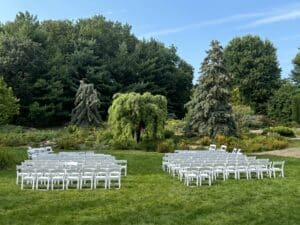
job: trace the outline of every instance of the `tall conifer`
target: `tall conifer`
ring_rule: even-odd
[[[226,135],[236,135],[236,126],[233,119],[231,105],[229,104],[230,98],[230,78],[226,70],[224,60],[223,49],[218,41],[211,41],[211,48],[207,51],[207,55],[201,66],[201,76],[192,96],[192,99],[187,104],[188,112],[187,119],[188,117],[187,131],[195,135],[203,136],[206,135],[212,137],[214,137],[219,134]]]

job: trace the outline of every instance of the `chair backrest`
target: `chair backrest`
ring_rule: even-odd
[[[220,150],[222,151],[226,151],[227,150],[227,146],[225,145],[221,145]]]
[[[210,144],[209,149],[209,151],[215,151],[216,149],[216,145],[214,144]]]
[[[285,161],[273,161],[272,166],[274,167],[283,169]]]

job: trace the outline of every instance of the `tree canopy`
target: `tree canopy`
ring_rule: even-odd
[[[294,67],[291,73],[291,78],[299,88],[300,86],[300,53],[297,53],[297,54],[293,60],[292,61],[292,62],[294,66]]]
[[[164,135],[164,127],[167,116],[167,101],[165,97],[160,95],[153,95],[147,92],[142,94],[131,92],[132,93],[116,94],[114,95],[112,104],[109,110],[109,115],[108,122],[112,132],[115,139],[128,141],[129,140],[133,140],[139,142],[143,139],[153,139],[162,138]]]
[[[226,135],[236,135],[236,126],[233,119],[231,105],[229,104],[230,98],[230,78],[225,67],[225,64],[223,52],[223,48],[218,41],[212,41],[206,57],[201,66],[201,76],[192,96],[191,100],[187,103],[188,113],[187,117],[188,121],[186,130],[192,134],[203,136],[206,135],[212,137],[214,137],[219,134]]]
[[[293,97],[295,89],[294,88],[292,84],[288,81],[283,81],[283,82],[280,88],[275,92],[273,97],[269,100],[268,105],[268,114],[271,118],[275,119],[280,122],[291,122],[293,119],[292,115],[293,101]]]
[[[11,118],[19,113],[19,106],[18,99],[14,97],[11,87],[7,87],[6,83],[4,82],[3,77],[0,77],[0,124],[5,124],[9,122],[10,122]]]
[[[280,85],[280,74],[281,70],[279,67],[275,49],[271,42],[268,40],[263,41],[257,36],[248,35],[243,37],[237,37],[230,41],[224,51],[226,62],[226,67],[228,71],[233,77],[232,86],[238,87],[243,103],[251,106],[256,113],[267,114],[267,103],[270,98],[279,87]]]
[[[111,104],[114,93],[134,91],[140,93],[149,92],[166,96],[169,103],[168,107],[169,113],[174,113],[180,118],[185,115],[184,105],[188,100],[192,86],[193,68],[178,56],[174,46],[166,47],[161,43],[153,39],[147,40],[139,40],[132,34],[130,25],[110,21],[101,16],[95,16],[85,19],[80,19],[74,22],[67,20],[56,20],[40,21],[34,16],[27,12],[17,14],[15,20],[0,25],[0,71],[8,85],[12,87],[15,94],[20,100],[20,113],[16,122],[20,124],[39,126],[51,126],[64,124],[70,120],[75,95],[81,81],[84,77],[87,83],[92,83],[100,94],[102,118],[106,118],[108,109]]]

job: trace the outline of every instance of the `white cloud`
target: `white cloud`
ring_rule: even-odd
[[[298,19],[300,18],[300,9],[296,9],[296,10],[289,11],[280,13],[281,14],[270,15],[254,21],[242,27],[242,28],[246,28],[257,27],[263,25],[271,24],[280,22],[293,20]]]
[[[241,29],[252,28],[269,24],[293,20],[300,19],[300,4],[296,3],[298,4],[294,4],[280,7],[281,8],[266,9],[256,12],[250,13],[238,14],[231,16],[203,21],[199,23],[189,24],[172,28],[168,28],[145,33],[139,36],[142,38],[147,38],[151,37],[167,35],[181,32],[186,30],[195,29],[202,27],[216,25],[221,25],[227,23],[237,22],[242,21],[249,21],[245,24],[236,28]]]
[[[199,23],[189,24],[182,26],[171,28],[164,29],[150,32],[140,35],[141,39],[143,37],[147,38],[149,37],[167,35],[180,32],[191,29],[194,29],[207,26],[214,25],[219,25],[232,22],[251,18],[260,17],[264,15],[264,13],[247,13],[245,14],[239,14],[231,16],[220,18],[204,21],[203,21]]]

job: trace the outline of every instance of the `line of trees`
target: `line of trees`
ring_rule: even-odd
[[[34,16],[26,12],[17,14],[14,21],[0,25],[0,72],[8,86],[12,87],[15,95],[20,101],[20,113],[15,122],[19,124],[33,126],[50,126],[61,125],[69,122],[74,103],[74,97],[82,79],[88,83],[92,83],[101,95],[101,117],[105,119],[114,94],[118,92],[136,92],[140,93],[149,92],[166,96],[168,103],[168,112],[174,114],[181,119],[185,114],[184,104],[188,101],[192,87],[193,68],[178,56],[174,46],[166,47],[161,43],[153,39],[149,40],[139,40],[132,34],[130,25],[109,21],[100,15],[85,19],[80,19],[75,22],[67,20],[50,20],[41,22]]]
[[[293,61],[294,66],[290,80],[282,80],[280,76],[281,71],[277,58],[276,49],[269,40],[263,40],[257,36],[248,35],[232,39],[224,49],[218,41],[213,41],[207,56],[202,64],[198,83],[193,87],[192,83],[193,75],[193,68],[177,55],[175,46],[166,47],[161,43],[153,39],[148,41],[137,39],[131,32],[131,27],[117,22],[107,21],[103,16],[96,16],[74,22],[67,20],[60,20],[38,21],[35,16],[26,12],[17,14],[14,21],[0,25],[0,74],[4,79],[1,85],[8,90],[6,84],[11,87],[16,97],[14,103],[17,107],[12,115],[19,114],[14,121],[19,124],[33,126],[50,126],[61,125],[69,122],[72,114],[72,122],[76,124],[90,124],[92,120],[98,124],[107,119],[108,110],[116,93],[148,93],[166,97],[168,113],[183,118],[188,110],[186,118],[188,122],[186,130],[192,134],[214,136],[219,133],[230,135],[236,134],[237,127],[233,121],[231,104],[235,105],[236,110],[250,106],[254,113],[268,116],[280,122],[286,123],[293,121],[300,122],[300,52]],[[133,94],[123,95],[138,99],[143,97]],[[90,108],[82,107],[89,104]],[[12,95],[12,90],[6,92]],[[20,103],[20,114],[18,107]]]

